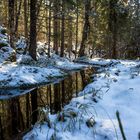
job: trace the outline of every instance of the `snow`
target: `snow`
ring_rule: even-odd
[[[68,75],[70,71],[81,70],[79,69],[83,69],[88,66],[87,65],[79,64],[72,62],[69,60],[65,58],[62,58],[54,54],[49,58],[45,56],[40,56],[37,61],[34,61],[30,56],[26,54],[27,55],[17,55],[17,61],[16,63],[6,62],[0,63],[0,88],[12,88],[25,87],[36,86],[41,84],[45,84],[56,81],[57,79],[62,78],[67,75]]]
[[[14,50],[10,47],[8,40],[8,35],[6,33],[2,33],[3,30],[6,30],[4,27],[0,26],[0,63],[2,63],[4,61],[9,59],[12,54]]]
[[[93,82],[85,87],[85,89],[79,93],[79,97],[73,98],[71,102],[67,105],[64,108],[60,113],[52,115],[49,112],[49,110],[45,110],[46,114],[44,117],[48,119],[43,124],[39,122],[35,124],[32,130],[23,137],[24,140],[28,140],[32,138],[35,140],[57,139],[68,140],[74,139],[75,140],[94,140],[92,139],[99,140],[122,140],[122,138],[119,127],[116,115],[116,111],[119,111],[125,135],[128,140],[138,140],[138,134],[140,131],[140,113],[139,109],[140,103],[140,94],[139,90],[140,76],[140,61],[127,61],[121,60],[115,65],[111,66],[104,69],[104,71],[93,76]]]
[[[76,62],[88,64],[95,66],[103,66],[103,67],[118,63],[119,63],[119,61],[110,59],[96,58],[91,59],[87,57],[84,56],[84,57],[77,58],[75,61]]]
[[[40,83],[47,83],[56,80],[58,78],[65,76],[66,74],[60,70],[55,68],[47,67],[47,68],[45,67],[41,68],[43,67],[29,66],[23,65],[19,65],[12,63],[11,64],[1,65],[0,68],[0,88],[13,87],[15,88],[25,86],[25,85],[27,86],[36,85]]]
[[[16,52],[20,54],[26,53],[25,52],[25,51],[27,48],[26,42],[25,38],[21,36],[18,40],[16,44]]]
[[[79,70],[84,68],[88,66],[86,65],[75,63],[66,58],[59,57],[58,55],[53,54],[51,57],[51,62],[54,62],[54,66],[61,69],[70,70]]]

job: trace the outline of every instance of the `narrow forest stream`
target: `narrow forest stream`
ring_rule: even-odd
[[[23,133],[24,132],[31,128],[32,124],[35,124],[39,119],[39,109],[47,106],[52,114],[59,112],[62,109],[64,105],[68,104],[71,99],[76,96],[78,92],[82,90],[85,86],[91,82],[91,75],[95,73],[97,71],[93,68],[91,67],[80,71],[74,72],[73,72],[68,76],[64,79],[56,83],[54,83],[36,88],[27,90],[6,90],[0,91],[1,95],[0,96],[0,129],[1,137],[4,140],[19,139]],[[17,96],[12,96],[15,95]]]

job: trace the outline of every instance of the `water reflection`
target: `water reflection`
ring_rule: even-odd
[[[39,108],[46,107],[44,106],[49,106],[51,114],[52,113],[56,113],[60,111],[66,103],[67,105],[73,96],[77,96],[77,93],[85,87],[90,81],[90,75],[93,74],[94,70],[93,68],[85,70],[84,70],[80,72],[76,72],[69,76],[61,82],[45,86],[44,86],[34,89],[27,94],[21,95],[22,96],[13,97],[9,99],[5,98],[0,98],[0,139],[2,140],[21,139],[21,137],[26,130],[31,127],[31,125],[36,123],[38,119],[38,112]],[[4,93],[4,91],[0,91],[0,93]]]

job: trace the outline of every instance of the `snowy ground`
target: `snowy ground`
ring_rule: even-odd
[[[98,67],[98,66],[101,67],[99,66],[105,67],[109,66],[114,65],[117,63],[118,63],[118,61],[110,59],[96,58],[91,59],[87,57],[84,56],[84,57],[77,58],[75,61],[75,62],[82,63],[95,66]]]
[[[28,87],[32,85],[36,85],[40,83],[46,83],[50,82],[55,79],[61,77],[62,77],[66,74],[64,73],[58,69],[50,68],[43,68],[32,66],[21,66],[14,64],[6,64],[8,65],[0,66],[0,88],[12,87],[16,88],[17,87],[24,87],[28,86]]]
[[[28,55],[19,55],[18,53],[17,58],[17,62],[15,63],[7,62],[0,63],[0,88],[7,88],[28,87],[26,86],[30,87],[36,85],[48,83],[53,81],[57,79],[55,78],[61,78],[68,74],[71,71],[79,70],[83,69],[89,65],[93,64],[97,66],[106,66],[113,63],[115,61],[107,60],[103,59],[98,61],[96,58],[89,61],[91,62],[87,65],[73,62],[66,58],[63,58],[58,56],[54,54],[53,53],[49,59],[47,56],[40,56],[37,61],[35,61]],[[95,62],[96,60],[96,64]]]
[[[1,63],[0,64],[0,88],[10,88],[25,87],[29,87],[33,86],[47,83],[55,81],[59,78],[63,78],[65,76],[71,71],[79,70],[84,68],[88,66],[87,65],[79,64],[72,62],[69,60],[65,58],[62,58],[56,55],[52,55],[52,57],[50,58],[45,57],[41,57],[36,61],[32,60],[30,56],[26,55],[19,55],[16,63],[7,62]]]
[[[28,133],[23,139],[26,140],[32,139],[37,140],[48,140],[53,139],[58,140],[62,139],[63,140],[94,140],[92,139],[99,140],[122,140],[122,139],[116,116],[116,111],[119,111],[125,134],[128,140],[138,140],[138,135],[140,132],[140,113],[139,109],[140,103],[140,94],[139,90],[140,76],[140,62],[132,61],[118,61],[119,63],[113,66],[104,69],[105,71],[99,74],[93,75],[93,80],[94,82],[85,87],[85,89],[79,93],[79,97],[75,98],[66,106],[64,108],[62,112],[58,114],[52,115],[48,113],[49,111],[45,109],[43,110],[47,113],[40,120],[33,128],[33,130]],[[42,122],[45,118],[46,122]]]

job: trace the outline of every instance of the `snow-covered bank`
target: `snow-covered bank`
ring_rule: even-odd
[[[80,63],[86,64],[98,67],[98,66],[100,67],[102,67],[100,66],[105,67],[117,64],[118,62],[119,64],[119,61],[110,59],[96,58],[91,59],[87,57],[84,56],[84,57],[77,58],[75,61],[75,62]]]
[[[51,62],[53,62],[53,66],[54,66],[61,69],[68,70],[77,70],[82,69],[86,67],[88,67],[88,65],[81,64],[75,63],[71,61],[66,58],[62,58],[56,55],[52,55],[50,59]]]
[[[15,87],[13,88],[22,87],[29,87],[33,85],[37,85],[41,83],[47,83],[56,80],[58,78],[62,77],[66,75],[65,73],[58,69],[49,67],[45,68],[44,66],[44,68],[32,66],[24,66],[15,64],[11,63],[13,64],[8,64],[1,66],[0,67],[0,88],[10,88]]]
[[[93,76],[94,82],[88,85],[83,91],[79,93],[79,97],[75,98],[66,106],[64,108],[62,112],[58,114],[53,115],[49,114],[47,110],[43,110],[47,113],[42,119],[47,121],[43,123],[39,123],[43,121],[41,121],[34,126],[33,130],[28,133],[23,139],[26,140],[32,139],[37,140],[48,140],[53,139],[72,140],[70,139],[77,140],[94,140],[92,139],[99,140],[122,140],[121,134],[119,129],[118,122],[116,116],[116,111],[118,110],[120,114],[121,119],[126,137],[129,140],[138,140],[138,134],[140,131],[140,111],[139,113],[140,99],[139,85],[140,81],[140,63],[135,61],[121,61],[118,64],[108,68],[104,72],[97,74]]]
[[[0,88],[11,88],[26,87],[30,87],[37,86],[37,85],[49,83],[55,81],[59,78],[61,78],[65,76],[70,72],[68,71],[73,71],[83,69],[88,66],[86,65],[79,64],[69,61],[68,59],[64,58],[62,58],[56,55],[52,55],[52,57],[51,58],[45,57],[41,57],[36,61],[33,60],[30,56],[26,55],[20,55],[17,57],[17,61],[16,63],[8,62],[0,63]]]

